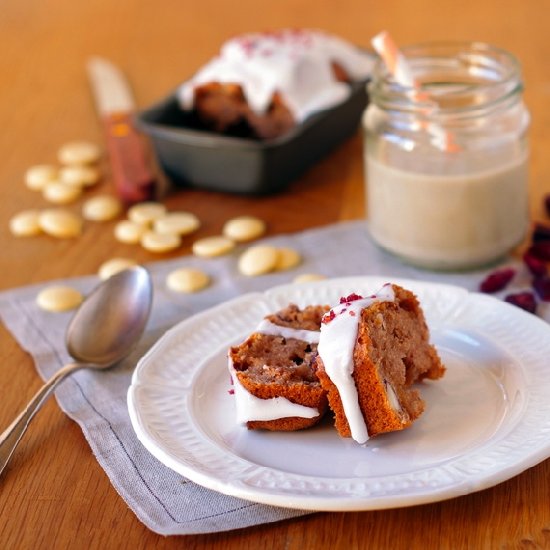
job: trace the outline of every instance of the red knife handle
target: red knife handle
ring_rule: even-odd
[[[114,113],[104,117],[107,146],[115,189],[118,196],[126,203],[134,203],[154,198],[155,192],[155,176],[149,164],[149,156],[143,136],[138,132],[134,124],[130,113]]]

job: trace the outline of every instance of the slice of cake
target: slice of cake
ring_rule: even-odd
[[[444,375],[445,370],[435,349],[430,343],[428,328],[418,300],[413,293],[396,285],[387,284],[377,294],[364,298],[354,294],[342,299],[340,304],[329,311],[323,317],[317,357],[317,374],[323,387],[327,392],[330,407],[334,413],[336,429],[342,437],[351,437],[360,443],[366,442],[368,438],[381,433],[404,429],[420,416],[424,409],[424,403],[416,389],[412,388],[412,384],[425,378],[436,379]]]
[[[310,427],[319,421],[328,408],[327,396],[313,369],[320,333],[321,319],[328,310],[328,306],[309,306],[302,310],[292,304],[286,308],[265,318],[253,333],[242,344],[229,348],[229,369],[232,377],[238,422],[247,425],[249,429],[263,429],[277,431],[290,431]]]

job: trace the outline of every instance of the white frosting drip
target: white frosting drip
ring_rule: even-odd
[[[219,55],[211,60],[190,79],[181,86],[178,92],[180,103],[184,109],[193,109],[194,87],[213,82],[240,84],[251,109],[260,114],[266,113],[274,93],[278,92],[298,123],[315,111],[329,108],[345,100],[350,94],[350,87],[334,78],[331,63],[336,62],[343,68],[352,80],[364,80],[371,74],[374,59],[346,41],[319,31],[301,30],[282,30],[274,33],[255,33],[236,37],[223,44]]]
[[[396,300],[392,285],[386,284],[380,291],[369,297],[341,304],[332,308],[330,312],[325,315],[326,322],[322,322],[318,351],[328,376],[338,389],[344,412],[350,427],[352,438],[359,443],[365,443],[369,437],[367,427],[359,405],[357,389],[352,374],[354,369],[353,354],[357,337],[361,311],[374,303],[392,301]]]
[[[294,403],[283,397],[279,397],[267,399],[261,399],[251,394],[241,383],[234,368],[230,357],[228,365],[232,377],[236,408],[237,418],[237,422],[244,425],[249,421],[265,421],[274,420],[291,417],[313,418],[319,415],[318,409]]]
[[[288,339],[292,338],[310,343],[319,343],[320,331],[315,331],[281,326],[271,322],[267,319],[264,319],[259,325],[256,330],[256,332],[267,335],[278,336]]]

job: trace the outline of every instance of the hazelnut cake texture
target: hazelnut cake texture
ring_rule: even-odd
[[[434,346],[430,344],[428,328],[417,297],[411,292],[396,285],[387,284],[377,293],[365,298],[354,294],[341,299],[341,303],[325,314],[323,318],[316,362],[317,374],[322,386],[327,391],[330,408],[334,412],[336,429],[342,437],[351,437],[361,444],[377,434],[408,428],[424,411],[425,404],[418,391],[411,385],[424,379],[437,379],[443,376],[445,369]]]
[[[350,94],[349,82],[366,80],[371,73],[373,62],[372,57],[341,38],[316,30],[283,29],[275,32],[251,33],[232,38],[223,44],[218,55],[211,60],[178,89],[178,96],[181,107],[185,110],[194,112],[205,127],[215,132],[266,139],[272,139],[283,135],[314,112],[332,107],[344,101]]]
[[[291,304],[284,309],[265,318],[251,335],[242,343],[229,349],[228,362],[233,384],[233,392],[235,396],[238,422],[246,424],[249,429],[263,429],[275,431],[293,431],[313,426],[322,418],[328,407],[327,396],[314,371],[314,360],[316,355],[322,317],[329,310],[328,306],[308,306],[303,309]]]

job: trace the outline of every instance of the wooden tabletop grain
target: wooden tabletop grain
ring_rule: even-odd
[[[445,0],[388,1],[342,0],[279,0],[267,3],[248,0],[238,2],[175,0],[139,1],[3,0],[0,7],[0,244],[0,290],[61,277],[94,273],[103,261],[117,255],[128,256],[128,248],[112,239],[112,224],[95,224],[77,240],[57,240],[49,238],[17,239],[8,232],[8,219],[22,209],[45,206],[41,196],[23,186],[23,172],[34,163],[54,162],[59,145],[76,138],[104,143],[83,66],[90,54],[101,54],[121,66],[131,81],[139,107],[158,100],[216,52],[221,41],[240,32],[288,27],[320,27],[366,47],[375,33],[387,28],[400,44],[443,39],[487,41],[514,52],[523,63],[527,103],[532,114],[531,209],[532,219],[544,219],[542,197],[550,188],[550,76],[548,60],[550,3],[540,0],[486,0],[482,2]],[[62,414],[53,399],[41,411],[0,483],[0,548],[211,548],[216,549],[423,548],[550,548],[550,464],[548,460],[493,488],[444,502],[408,508],[357,513],[318,513],[299,519],[216,535],[162,538],[146,529],[118,496],[94,458],[78,426]],[[164,201],[171,208],[192,210],[204,221],[201,235],[214,234],[229,216],[250,212],[267,220],[271,235],[365,216],[360,132],[283,192],[275,196],[255,198],[187,190],[168,195]],[[40,384],[32,360],[0,325],[0,427],[5,427]],[[132,251],[137,261],[150,262],[159,257],[137,248]],[[96,192],[110,189],[108,176]]]

